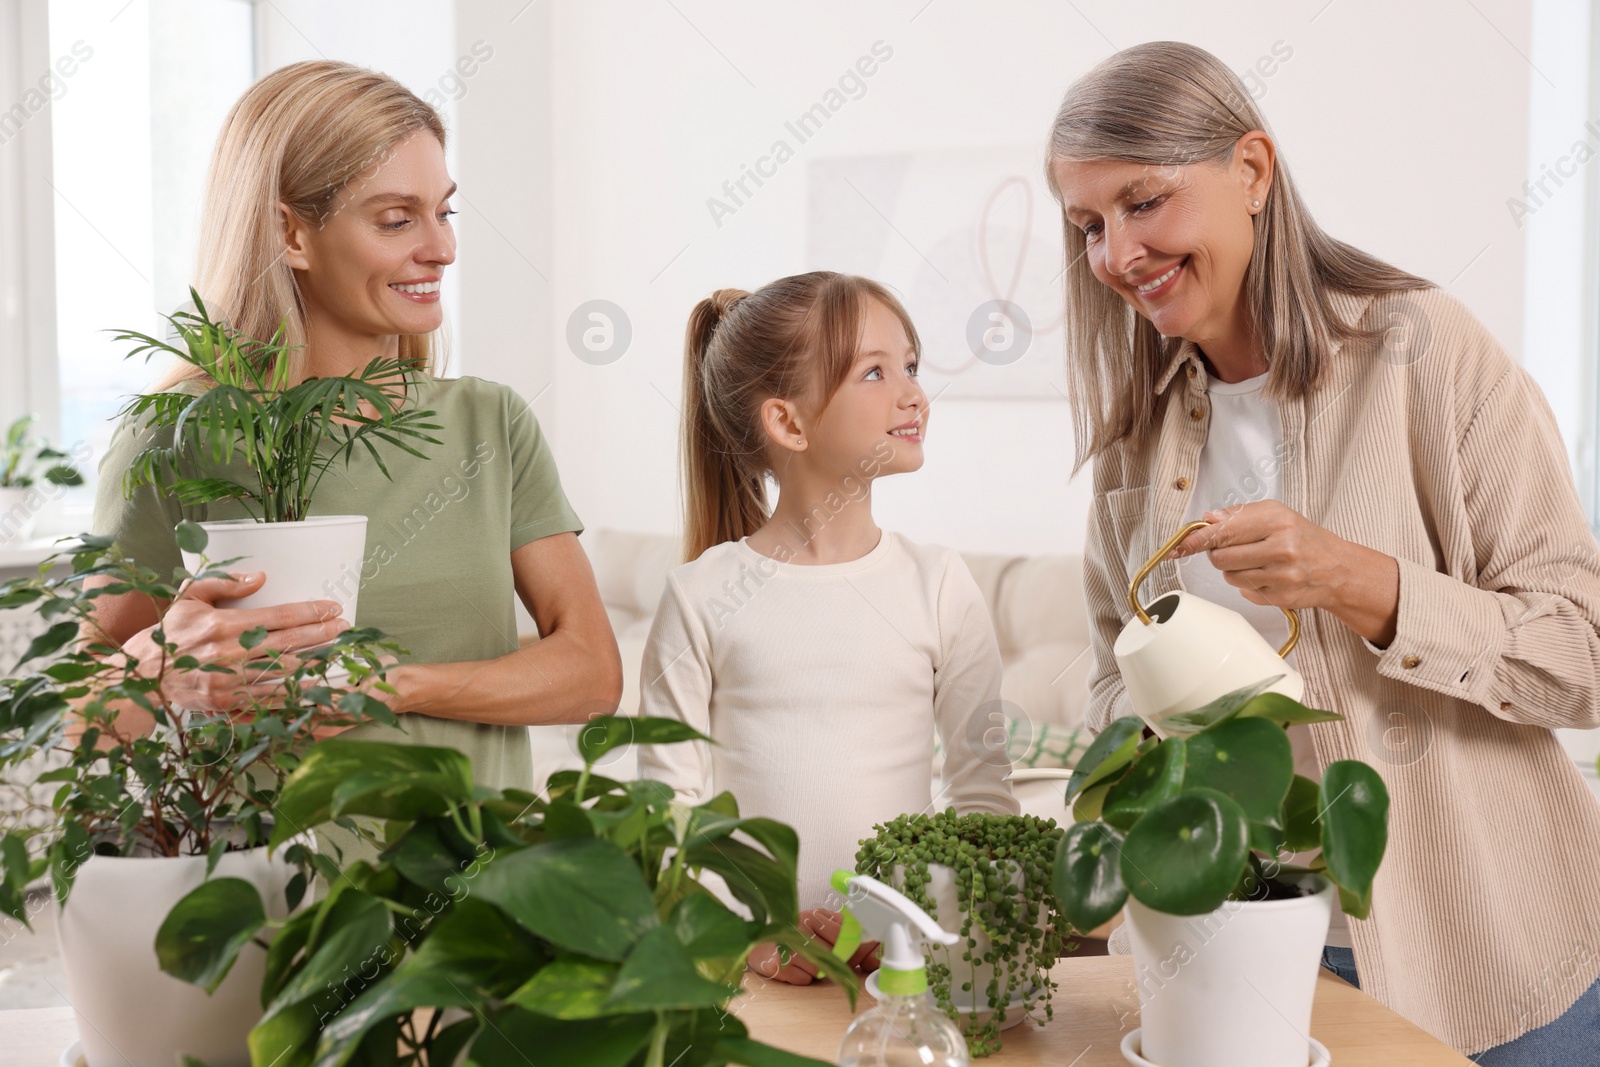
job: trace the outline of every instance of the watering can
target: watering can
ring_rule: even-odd
[[[1284,661],[1299,639],[1300,625],[1295,611],[1281,608],[1288,621],[1289,635],[1282,647],[1275,650],[1240,613],[1181,590],[1168,592],[1147,606],[1139,603],[1138,588],[1169,551],[1193,531],[1210,524],[1197,520],[1180,527],[1142,566],[1129,584],[1128,595],[1135,617],[1124,626],[1112,648],[1133,709],[1159,737],[1194,731],[1164,724],[1173,716],[1198,709],[1221,696],[1271,677],[1282,676],[1267,689],[1298,701],[1304,693],[1303,677]]]

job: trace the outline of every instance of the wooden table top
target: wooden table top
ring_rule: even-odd
[[[1042,1029],[1027,1022],[1003,1033],[1003,1049],[985,1063],[1066,1067],[1118,1067],[1125,1064],[1118,1047],[1124,1033],[1138,1024],[1138,999],[1134,988],[1131,956],[1063,958],[1052,973],[1059,986],[1054,996],[1054,1020]],[[1334,1067],[1471,1067],[1467,1059],[1325,969],[1318,978],[1311,1033],[1330,1049]],[[839,1041],[852,1016],[843,990],[829,982],[799,987],[751,977],[731,1008],[755,1037],[782,1048],[832,1062]],[[0,1067],[56,1067],[62,1051],[76,1039],[76,1022],[70,1007],[0,1011]],[[865,993],[858,1004],[863,1011],[872,1004]]]
[[[1138,1002],[1131,955],[1063,958],[1051,972],[1058,986],[1053,998],[1053,1020],[1042,1029],[1027,1021],[1002,1033],[1002,1050],[982,1063],[1061,1067],[1127,1067],[1118,1047],[1126,1031],[1138,1026]],[[1335,1067],[1472,1067],[1466,1058],[1324,968],[1320,970],[1313,1009],[1311,1035],[1328,1047]],[[747,975],[744,994],[730,1007],[756,1039],[831,1063],[851,1015],[844,991],[830,982],[796,987]],[[863,994],[857,1005],[863,1010],[871,1006],[871,998]]]

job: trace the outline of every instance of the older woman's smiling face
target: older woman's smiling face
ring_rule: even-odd
[[[1229,161],[1162,166],[1111,160],[1061,162],[1053,171],[1070,222],[1084,232],[1086,258],[1095,277],[1118,294],[1166,336],[1233,346],[1243,310],[1242,285],[1254,245],[1252,200],[1264,201],[1271,174],[1272,148],[1265,134],[1251,133],[1240,139]]]

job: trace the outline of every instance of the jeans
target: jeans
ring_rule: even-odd
[[[1470,1057],[1473,1062],[1488,1067],[1591,1067],[1600,1062],[1600,979],[1565,1012],[1554,1021],[1509,1042],[1489,1049]],[[1322,964],[1343,979],[1360,988],[1352,949],[1325,946]]]

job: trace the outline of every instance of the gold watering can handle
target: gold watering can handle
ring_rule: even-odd
[[[1149,626],[1153,620],[1138,600],[1138,589],[1141,584],[1170,551],[1190,533],[1211,523],[1197,520],[1186,524],[1169,537],[1143,565],[1133,577],[1128,590],[1129,602],[1140,621]],[[1288,621],[1289,632],[1288,639],[1277,651],[1280,657],[1286,657],[1297,644],[1300,632],[1298,616],[1292,609],[1280,608]]]

